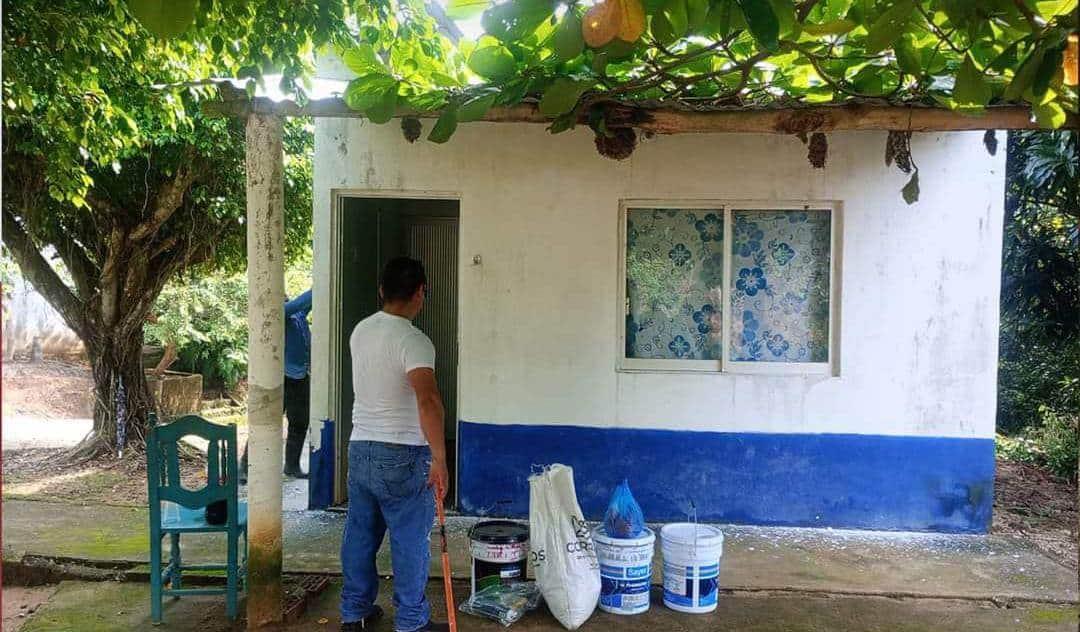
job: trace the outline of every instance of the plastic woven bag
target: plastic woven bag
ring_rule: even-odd
[[[599,566],[591,534],[577,500],[571,467],[555,463],[540,473],[529,476],[530,494],[530,535],[531,557],[537,584],[549,609],[558,621],[569,630],[576,630],[591,616],[599,600],[601,585]]]
[[[614,491],[604,517],[604,530],[609,537],[626,539],[638,537],[645,532],[645,522],[642,510],[634,498],[629,488],[628,481],[624,480]]]

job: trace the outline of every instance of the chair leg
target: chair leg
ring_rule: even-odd
[[[170,549],[170,565],[171,569],[170,578],[171,588],[175,590],[182,588],[182,563],[180,545],[180,533],[170,533],[171,544]]]
[[[236,620],[238,612],[238,548],[239,532],[229,530],[227,538],[227,545],[228,549],[227,558],[227,588],[226,599],[227,615],[230,620]]]
[[[241,561],[239,569],[239,584],[242,590],[247,591],[247,584],[248,542],[248,534],[246,528],[241,533],[243,537],[243,547],[240,552]]]
[[[151,610],[151,619],[153,624],[160,624],[162,617],[162,579],[161,574],[162,548],[161,533],[154,528],[151,532],[150,553]]]

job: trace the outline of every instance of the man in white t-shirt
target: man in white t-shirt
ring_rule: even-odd
[[[447,625],[430,621],[430,605],[425,595],[430,559],[429,536],[435,513],[433,493],[445,497],[448,475],[444,435],[444,409],[434,374],[435,350],[429,338],[412,324],[422,308],[429,288],[421,262],[403,257],[388,261],[379,283],[383,309],[358,323],[350,337],[354,396],[348,477],[349,506],[341,552],[344,581],[341,598],[342,632],[370,630],[383,613],[375,603],[379,584],[375,556],[388,529],[390,534],[396,630],[400,632],[449,630]]]

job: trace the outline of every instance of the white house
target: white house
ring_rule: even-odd
[[[650,521],[686,518],[733,523],[976,532],[989,529],[993,492],[999,281],[1005,155],[989,156],[978,132],[915,133],[911,147],[921,173],[921,200],[909,207],[899,195],[907,177],[883,161],[886,132],[830,132],[827,168],[813,169],[795,136],[744,134],[662,136],[644,142],[622,163],[598,156],[588,128],[553,136],[541,126],[482,122],[462,125],[447,145],[406,142],[397,121],[381,126],[360,119],[317,119],[314,194],[315,256],[312,417],[313,427],[312,503],[345,502],[345,454],[351,398],[347,340],[354,323],[377,308],[376,277],[383,261],[399,253],[420,257],[427,266],[434,296],[417,324],[431,335],[440,356],[436,373],[449,404],[457,508],[465,514],[527,516],[529,473],[537,465],[559,462],[574,466],[579,501],[588,517],[599,518],[614,487],[625,477]]]

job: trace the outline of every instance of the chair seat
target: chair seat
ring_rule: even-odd
[[[178,512],[162,510],[161,526],[163,531],[176,532],[225,531],[228,525],[213,525],[206,522],[205,508],[188,508],[177,504]],[[246,501],[238,501],[238,526],[246,527],[248,510]]]

